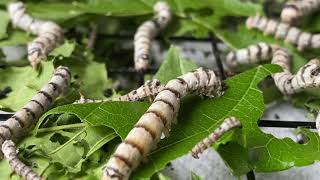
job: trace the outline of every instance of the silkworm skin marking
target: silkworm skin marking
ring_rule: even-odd
[[[194,158],[198,159],[200,154],[203,152],[219,139],[222,135],[236,127],[241,127],[241,124],[239,120],[238,120],[234,117],[229,117],[231,118],[226,118],[218,128],[213,131],[213,133],[212,133],[197,144],[192,148],[191,153]]]
[[[145,82],[142,86],[137,89],[132,91],[127,94],[121,96],[117,99],[115,100],[122,101],[137,101],[142,100],[147,97],[154,99],[154,98],[159,92],[163,90],[164,86],[164,85],[161,84],[159,80],[155,79],[151,80],[149,80]],[[94,103],[107,102],[111,100],[101,100],[87,99],[82,96],[81,96],[79,100],[75,102],[75,104]]]
[[[24,107],[19,110],[10,118],[4,122],[0,124],[0,147],[5,140],[15,140],[20,137],[24,135],[32,129],[36,123],[39,117],[46,112],[51,105],[58,96],[63,93],[67,90],[70,84],[71,75],[70,70],[66,67],[60,65],[55,71],[49,83],[44,86]]]
[[[118,147],[111,158],[109,160],[104,170],[103,177],[104,180],[111,179],[128,179],[131,173],[140,163],[143,157],[146,157],[159,141],[162,133],[168,133],[170,129],[172,121],[175,119],[180,105],[180,99],[190,93],[211,97],[217,97],[223,94],[224,87],[220,79],[212,72],[214,71],[200,68],[193,72],[190,72],[175,79],[169,81],[165,87],[156,97],[153,103],[132,129],[124,140]]]
[[[5,157],[5,159],[7,159],[12,170],[23,178],[27,180],[41,180],[42,178],[36,173],[32,170],[32,168],[26,165],[18,159],[17,150],[15,144],[10,140],[6,140],[2,145],[2,151]]]
[[[306,32],[304,32],[299,29],[295,27],[293,27],[288,24],[279,22],[279,21],[271,19],[258,15],[250,17],[249,16],[246,22],[246,27],[249,29],[256,29],[263,32],[265,35],[269,35],[274,36],[276,39],[280,39],[297,46],[298,50],[301,51],[306,50],[304,49],[311,48],[316,49],[320,48],[320,34],[313,34]]]
[[[272,61],[272,64],[276,64],[282,67],[283,68],[283,72],[276,73],[272,75],[276,85],[281,92],[285,95],[291,95],[306,89],[316,88],[320,86],[320,78],[319,74],[320,70],[320,64],[319,60],[315,59],[310,60],[307,64],[301,67],[295,75],[293,75],[290,71],[290,64],[292,57],[288,52],[288,51],[282,48],[280,48],[274,53]]]
[[[49,21],[45,21],[36,19],[26,13],[26,8],[23,2],[18,1],[9,4],[7,9],[12,22],[13,26],[35,35],[39,35],[34,40],[28,43],[27,48],[28,55],[28,59],[30,63],[33,68],[37,68],[37,67],[42,60],[46,59],[49,53],[63,42],[64,39],[62,30],[59,25],[53,22]]]
[[[168,25],[172,18],[172,14],[170,8],[170,7],[166,2],[160,1],[161,2],[157,2],[154,6],[154,11],[155,15],[152,20],[149,20],[143,23],[137,30],[134,36],[134,59],[135,69],[139,71],[144,71],[148,69],[149,68],[150,60],[150,54],[151,42],[154,37]]]
[[[226,57],[225,63],[227,67],[231,69],[235,69],[239,67],[240,66],[245,66],[258,64],[264,62],[271,60],[272,56],[274,52],[280,46],[273,44],[268,44],[264,42],[259,42],[259,43],[248,46],[248,47],[233,51],[229,52]]]
[[[285,5],[281,13],[281,21],[285,23],[292,24],[302,23],[301,22],[306,15],[307,16],[313,13],[319,9],[320,7],[320,1],[318,0],[299,0],[301,1],[295,0],[289,0]]]

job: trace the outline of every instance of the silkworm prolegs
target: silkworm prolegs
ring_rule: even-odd
[[[150,64],[150,54],[151,42],[154,37],[162,30],[165,28],[170,21],[172,17],[171,10],[170,12],[170,7],[166,2],[160,1],[154,5],[154,11],[155,15],[152,20],[149,20],[143,23],[137,30],[134,37],[134,59],[135,69],[139,71],[144,71],[148,69]]]
[[[145,82],[142,86],[137,89],[132,91],[125,95],[121,96],[116,100],[121,101],[138,101],[143,99],[147,97],[151,97],[153,99],[159,92],[163,90],[164,86],[161,84],[159,80],[155,79],[151,80],[149,80]],[[91,103],[106,102],[110,100],[101,100],[87,99],[82,96],[81,97],[79,100],[74,103],[76,104]]]
[[[42,179],[38,174],[33,171],[31,167],[29,167],[19,160],[16,147],[13,141],[9,140],[6,140],[2,145],[2,151],[5,157],[5,159],[7,159],[12,170],[23,178],[27,180],[40,180]]]
[[[192,148],[191,153],[194,158],[198,159],[200,154],[208,148],[219,139],[222,135],[236,127],[240,127],[241,125],[240,121],[239,121],[234,117],[229,117],[231,118],[226,118],[218,128],[213,131],[213,133],[212,133],[197,144]]]
[[[71,74],[68,68],[63,66],[59,66],[55,71],[49,83],[44,86],[24,107],[19,110],[10,118],[4,122],[0,123],[0,147],[5,140],[15,140],[20,137],[24,135],[33,128],[39,117],[47,111],[50,106],[58,96],[65,92],[68,88],[70,84]]]
[[[281,21],[290,24],[294,24],[301,23],[302,18],[311,14],[318,10],[320,7],[320,0],[289,0],[285,5],[281,13]]]
[[[26,13],[25,5],[22,2],[18,1],[17,2],[13,2],[8,5],[8,12],[12,22],[13,26],[14,26],[31,33],[39,36],[32,41],[28,43],[27,47],[28,51],[28,59],[32,67],[36,68],[41,61],[41,60],[46,59],[48,54],[55,48],[60,45],[63,41],[63,33],[59,25],[53,22],[40,20],[36,19],[32,17]]]
[[[180,104],[180,99],[190,93],[212,97],[222,96],[224,89],[223,84],[213,71],[200,68],[195,71],[188,73],[168,82],[164,89],[157,95],[154,101],[147,111],[139,120],[121,144],[117,148],[113,155],[109,160],[104,170],[103,177],[104,180],[111,179],[128,179],[131,173],[140,163],[143,157],[147,156],[150,151],[154,148],[160,139],[162,133],[170,130],[171,124],[176,117]]]

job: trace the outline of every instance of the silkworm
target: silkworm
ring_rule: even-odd
[[[318,132],[318,133],[320,137],[320,111],[318,111],[318,114],[316,118],[316,128]]]
[[[310,60],[307,64],[300,68],[296,74],[294,76],[290,71],[290,64],[292,57],[285,49],[281,48],[274,53],[272,61],[272,64],[276,64],[282,67],[283,68],[283,72],[276,73],[272,75],[276,85],[281,92],[286,95],[291,95],[298,92],[303,91],[301,90],[317,87],[319,87],[320,83],[320,78],[319,74],[320,70],[320,64],[319,60],[315,59]]]
[[[44,86],[24,107],[19,110],[10,118],[4,122],[0,124],[0,147],[5,140],[14,140],[22,136],[26,133],[31,130],[37,121],[40,116],[47,111],[50,106],[58,96],[66,91],[69,86],[70,82],[71,75],[69,69],[63,66],[61,66],[56,69],[52,78],[49,83]]]
[[[122,143],[118,146],[112,157],[109,160],[104,170],[103,177],[104,180],[111,179],[128,179],[131,173],[139,164],[143,157],[147,156],[150,151],[154,148],[159,141],[162,133],[170,132],[171,123],[175,120],[180,104],[180,99],[190,93],[211,97],[217,97],[222,95],[225,87],[218,77],[214,73],[213,71],[200,68],[193,72],[190,72],[175,79],[169,81],[165,87],[156,97],[152,104],[145,113],[138,121],[134,127],[129,133]]]
[[[18,1],[19,2],[13,2],[8,5],[8,12],[12,22],[13,26],[21,29],[35,35],[39,35],[33,41],[28,43],[27,47],[28,55],[28,59],[32,67],[36,68],[41,61],[42,60],[46,59],[49,53],[63,42],[63,33],[60,27],[56,23],[48,21],[39,20],[34,18],[28,14],[26,14],[26,10],[25,6],[22,2]]]
[[[13,141],[9,140],[7,140],[3,143],[2,147],[2,151],[5,157],[9,162],[9,164],[12,170],[23,178],[27,180],[41,180],[42,178],[29,167],[19,160],[16,147]]]
[[[191,153],[194,158],[198,159],[199,157],[198,155],[200,154],[208,148],[219,139],[222,135],[236,127],[240,127],[241,125],[240,121],[239,121],[234,117],[228,117],[230,118],[226,118],[218,128],[213,131],[209,136],[205,138],[197,144],[192,148]]]
[[[290,26],[289,24],[283,23],[280,22],[272,19],[268,19],[259,15],[249,17],[246,22],[246,25],[248,29],[257,29],[261,31],[266,35],[271,35],[275,37],[276,39],[280,39],[284,40],[289,43],[296,45],[299,51],[302,51],[307,48],[312,48],[316,49],[320,48],[320,34],[313,34],[306,32],[304,32],[299,29],[295,27]]]
[[[152,20],[149,20],[143,23],[137,30],[134,37],[134,59],[135,69],[139,71],[144,71],[148,69],[149,68],[150,60],[150,48],[152,39],[162,30],[164,29],[171,20],[172,16],[170,9],[170,7],[166,2],[160,1],[161,2],[157,2],[154,6],[154,11],[155,15]]]
[[[311,14],[318,10],[320,7],[320,1],[318,0],[291,0],[286,3],[281,13],[281,21],[290,24],[296,24],[300,22],[301,22],[302,18]]]
[[[225,63],[229,68],[234,69],[239,67],[240,66],[247,65],[245,66],[256,64],[267,61],[271,60],[273,54],[276,49],[279,48],[278,45],[270,44],[272,45],[263,42],[259,42],[258,44],[251,45],[245,48],[234,51],[232,51],[226,56],[226,60]]]
[[[132,91],[125,95],[121,96],[116,100],[121,101],[138,101],[143,99],[147,97],[154,99],[154,98],[159,92],[163,90],[164,86],[161,84],[159,80],[155,79],[151,80],[149,80],[145,82],[142,86],[137,89]],[[82,96],[81,97],[77,102],[76,100],[75,104],[92,103],[106,102],[111,100],[101,100],[87,99]]]

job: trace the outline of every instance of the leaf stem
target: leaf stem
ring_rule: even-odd
[[[47,155],[49,155],[53,154],[57,152],[70,143],[76,138],[88,129],[88,127],[86,127],[84,128],[75,135],[70,139],[66,142],[60,146],[58,147],[54,150],[48,153]]]
[[[40,133],[49,132],[61,130],[68,129],[72,129],[84,127],[86,126],[86,123],[75,123],[77,124],[72,124],[57,126],[46,128],[42,128],[37,130],[37,133]]]

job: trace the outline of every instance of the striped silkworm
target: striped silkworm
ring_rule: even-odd
[[[191,153],[194,158],[198,159],[200,154],[208,148],[219,139],[222,135],[236,127],[241,127],[241,123],[234,117],[228,117],[230,118],[226,118],[218,128],[213,131],[213,133],[212,133],[197,144],[192,148]]]
[[[318,87],[320,86],[320,78],[319,74],[320,70],[320,64],[319,60],[315,59],[310,60],[307,64],[301,67],[295,75],[293,75],[290,71],[290,64],[292,57],[288,52],[288,51],[282,48],[278,48],[280,49],[276,50],[273,56],[272,60],[272,64],[276,64],[282,67],[283,68],[283,72],[276,73],[272,75],[276,85],[281,92],[286,95],[291,95],[302,90],[311,88]]]
[[[27,180],[41,180],[42,178],[29,167],[19,160],[16,147],[13,141],[9,140],[7,140],[3,143],[2,147],[2,151],[5,157],[9,162],[9,164],[12,170],[23,178]]]
[[[137,89],[130,92],[129,93],[122,96],[118,97],[117,101],[138,101],[143,99],[147,97],[149,97],[152,99],[161,91],[162,91],[164,87],[160,82],[159,80],[155,79],[151,80],[149,80],[145,82],[142,86]],[[92,103],[106,102],[111,100],[101,100],[87,99],[82,96],[82,94],[79,100],[75,102],[75,104]]]
[[[263,43],[265,42],[260,42],[257,44],[251,45],[245,48],[234,51],[229,52],[226,57],[225,64],[231,69],[235,69],[239,67],[239,66],[259,64],[259,63],[271,60],[272,56],[274,52],[279,47],[278,45]]]
[[[219,78],[215,74],[213,71],[200,68],[193,72],[190,72],[175,79],[169,81],[165,87],[156,97],[153,103],[139,120],[121,144],[117,148],[113,155],[109,160],[104,171],[102,179],[106,180],[111,179],[128,179],[132,171],[138,166],[142,159],[148,155],[151,150],[155,147],[160,140],[161,134],[164,133],[169,132],[171,124],[175,119],[180,105],[180,99],[190,93],[211,97],[216,97],[221,96],[224,92],[225,87]]]
[[[13,2],[8,5],[8,12],[14,27],[17,27],[25,31],[38,36],[33,41],[28,43],[27,47],[28,55],[28,59],[32,67],[36,68],[42,60],[46,59],[48,55],[51,51],[62,43],[64,39],[62,29],[56,23],[48,21],[39,20],[34,18],[28,14],[26,14],[26,10],[25,6],[22,2],[18,1],[19,2]]]
[[[170,10],[170,6],[165,2],[162,1],[158,2],[154,5],[154,11],[155,15],[152,20],[149,20],[143,23],[137,30],[134,36],[134,59],[135,69],[139,71],[144,71],[148,69],[150,64],[150,48],[152,39],[162,30],[164,29],[171,20],[172,16],[172,14]]]
[[[291,0],[286,3],[281,13],[281,21],[290,24],[296,24],[301,22],[302,18],[311,14],[318,10],[320,7],[320,0]]]
[[[249,16],[246,22],[246,25],[248,29],[257,29],[261,31],[266,35],[271,35],[275,37],[277,39],[281,39],[289,43],[296,45],[299,51],[301,51],[307,48],[312,48],[316,49],[320,48],[320,34],[313,34],[306,32],[304,32],[299,29],[295,27],[293,27],[288,24],[279,22],[279,21],[271,19],[258,15],[250,17]]]
[[[35,124],[40,116],[47,111],[50,106],[56,98],[67,90],[70,84],[71,75],[69,69],[63,66],[61,66],[56,69],[52,78],[49,83],[44,86],[24,107],[19,110],[10,118],[4,122],[0,124],[0,147],[5,140],[15,140],[25,134],[32,129]]]

